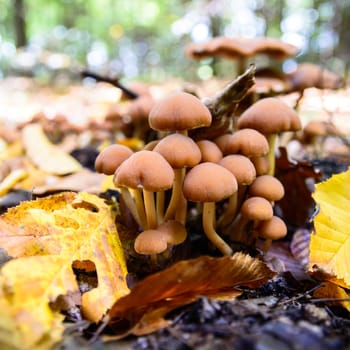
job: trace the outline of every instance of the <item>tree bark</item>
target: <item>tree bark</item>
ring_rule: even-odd
[[[24,0],[14,0],[14,19],[15,33],[16,47],[22,47],[27,45],[26,26],[25,15],[25,11]]]

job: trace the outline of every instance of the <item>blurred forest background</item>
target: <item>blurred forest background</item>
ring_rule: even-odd
[[[178,77],[184,79],[209,79],[215,74],[224,76],[228,74],[232,75],[232,63],[208,59],[197,62],[184,56],[184,47],[191,42],[203,42],[214,36],[224,35],[231,37],[255,37],[268,36],[278,38],[295,45],[300,49],[298,55],[284,62],[282,68],[287,71],[292,69],[297,63],[308,61],[314,62],[345,76],[349,68],[350,54],[350,0],[155,0],[0,0],[0,77],[19,73],[43,78],[52,77],[77,77],[80,69],[88,68],[97,72],[126,79],[141,79],[149,81],[162,81],[170,77]]]

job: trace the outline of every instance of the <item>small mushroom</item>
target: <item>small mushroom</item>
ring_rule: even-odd
[[[180,133],[187,134],[188,130],[201,127],[208,126],[211,124],[212,118],[209,109],[196,97],[190,93],[182,92],[178,92],[172,94],[157,102],[153,107],[149,115],[149,123],[151,128],[158,131],[176,131]]]
[[[234,154],[223,157],[218,164],[229,170],[235,177],[237,181],[238,185],[238,191],[231,196],[230,195],[228,206],[225,210],[223,214],[218,221],[218,226],[226,225],[233,220],[236,214],[237,207],[239,207],[241,201],[244,195],[245,190],[247,185],[249,185],[253,182],[256,177],[256,173],[255,168],[252,162],[247,157],[238,154]]]
[[[215,223],[215,203],[229,197],[235,192],[237,191],[237,182],[233,174],[223,167],[215,163],[205,162],[197,165],[190,170],[185,177],[183,185],[183,192],[186,199],[195,202],[199,202],[203,203],[202,223],[204,231],[209,240],[225,255],[232,255],[232,250],[228,244],[219,236],[214,227]]]
[[[276,177],[269,175],[263,175],[256,177],[254,181],[250,184],[249,189],[249,196],[257,196],[262,197],[266,199],[272,203],[279,200],[283,198],[285,192],[282,184]]]
[[[217,145],[217,144],[212,141],[208,140],[201,140],[196,142],[198,147],[199,147],[201,154],[201,162],[209,162],[218,163],[223,157],[223,155],[220,149]]]
[[[161,154],[168,162],[174,170],[175,176],[172,192],[169,204],[164,217],[164,220],[175,219],[175,213],[179,206],[184,205],[183,201],[182,186],[184,176],[187,167],[192,167],[198,164],[201,159],[201,153],[199,148],[196,144],[190,137],[180,134],[170,134],[160,140],[154,148],[153,151]],[[162,217],[162,213],[160,211],[158,215]]]
[[[160,192],[169,189],[173,186],[174,178],[174,171],[167,161],[159,153],[146,150],[142,150],[135,153],[122,163],[115,173],[114,178],[115,185],[124,188],[130,188],[135,190],[134,194],[137,207],[138,215],[135,219],[140,223],[143,228],[152,229],[156,228],[158,224],[157,220],[156,209],[154,201],[154,192]],[[146,221],[143,220],[143,211],[146,216]],[[143,202],[140,196],[141,190],[143,195]],[[123,194],[127,195],[124,190]]]
[[[136,238],[134,244],[134,250],[139,254],[146,255],[150,255],[152,262],[156,264],[158,260],[157,255],[162,253],[166,251],[168,246],[166,240],[163,233],[158,230],[154,229],[149,229],[140,233]]]
[[[251,128],[257,130],[264,135],[265,135],[269,143],[269,151],[268,156],[270,167],[269,174],[274,176],[275,166],[275,156],[276,140],[278,135],[283,132],[290,131],[297,131],[301,129],[301,122],[296,112],[284,102],[277,98],[273,97],[269,97],[260,100],[255,103],[244,112],[242,114],[238,120],[237,125],[239,129]]]
[[[244,201],[241,207],[239,216],[237,216],[237,220],[233,223],[233,227],[231,232],[231,240],[239,242],[251,242],[255,237],[248,236],[248,231],[254,232],[256,227],[259,222],[271,219],[273,215],[273,209],[271,203],[267,199],[260,197],[255,196],[249,198]],[[250,222],[252,224],[251,230],[247,227]]]
[[[277,240],[282,238],[286,236],[287,234],[287,227],[285,223],[282,219],[277,216],[273,216],[272,218],[268,220],[262,221],[258,224],[257,230],[258,236],[266,240],[263,249],[264,252],[266,253],[269,249],[273,240]]]
[[[107,175],[113,175],[122,162],[131,156],[133,152],[129,147],[122,145],[116,144],[112,144],[103,149],[95,159],[95,168],[97,172],[106,174]]]

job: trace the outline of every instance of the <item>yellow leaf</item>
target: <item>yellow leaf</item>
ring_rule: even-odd
[[[22,129],[22,139],[25,150],[28,156],[34,164],[50,174],[62,175],[75,172],[81,170],[82,167],[79,162],[50,142],[43,131],[40,124],[29,124]]]
[[[98,280],[98,287],[82,294],[82,309],[85,317],[97,323],[115,301],[129,292],[126,283],[127,270],[121,245],[115,225],[115,216],[104,200],[94,195],[82,192],[78,193],[66,192],[33,201],[24,202],[19,206],[9,209],[0,219],[0,246],[7,251],[9,255],[16,258],[8,262],[0,271],[0,307],[2,311],[0,315],[0,344],[18,339],[22,349],[38,346],[45,340],[53,341],[52,336],[56,335],[55,342],[62,333],[61,315],[49,308],[49,303],[54,301],[60,295],[78,291],[78,287],[72,267],[89,268],[93,267],[96,271]]]
[[[339,280],[340,285],[342,280],[349,289],[350,283],[350,181],[350,169],[345,172],[333,176],[327,181],[317,184],[313,197],[319,206],[319,211],[314,220],[314,232],[311,236],[310,246],[309,269],[311,271],[321,270],[331,278]]]

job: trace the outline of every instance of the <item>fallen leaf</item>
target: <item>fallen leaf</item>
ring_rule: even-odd
[[[287,225],[292,225],[298,227],[305,225],[309,218],[314,206],[314,202],[311,195],[311,191],[307,184],[307,180],[313,179],[316,182],[321,179],[321,174],[316,171],[311,163],[307,161],[295,161],[289,159],[285,148],[281,147],[279,148],[280,154],[276,161],[276,170],[275,175],[282,183],[285,189],[285,194],[283,198],[276,203],[280,208],[282,212],[282,216]]]
[[[310,273],[323,274],[325,279],[350,289],[350,264],[349,260],[350,244],[350,214],[349,210],[350,202],[350,169],[345,172],[334,175],[326,181],[317,184],[313,197],[319,207],[319,211],[314,218],[314,231],[311,235],[310,245],[309,268]]]
[[[116,300],[129,292],[126,283],[127,272],[123,253],[115,224],[115,215],[104,200],[94,195],[82,192],[78,194],[71,192],[64,192],[59,194],[32,201],[23,202],[18,206],[10,209],[0,217],[0,245],[13,259],[6,263],[0,271],[0,307],[2,311],[0,318],[0,344],[15,341],[19,349],[39,348],[41,342],[49,338],[51,342],[57,341],[62,333],[61,316],[59,312],[50,309],[49,304],[54,302],[58,296],[79,291],[73,268],[79,265],[79,269],[95,270],[98,278],[98,286],[82,294],[82,312],[87,319],[97,322]]]
[[[91,193],[99,193],[101,190],[101,185],[106,175],[97,173],[84,168],[80,171],[73,174],[60,177],[52,177],[48,183],[44,185],[34,187],[32,191],[34,195],[41,195],[49,192],[60,191],[77,191],[75,192],[83,191]]]
[[[26,177],[27,177],[28,173],[23,169],[16,169],[6,176],[0,183],[0,196],[3,196],[9,192],[15,185]]]
[[[329,305],[340,305],[350,311],[350,296],[349,292],[344,289],[336,284],[331,282],[325,281],[322,286],[315,290],[312,297],[321,299]]]
[[[49,141],[40,124],[34,123],[25,126],[22,131],[22,141],[27,155],[36,166],[49,173],[59,175],[63,175],[76,172],[82,168],[79,162],[56,146]]]
[[[112,307],[108,315],[110,320],[109,325],[118,333],[120,324],[128,323],[128,331],[123,330],[122,337],[131,333],[137,335],[145,334],[165,326],[169,323],[163,319],[166,313],[180,306],[193,302],[200,296],[205,296],[218,299],[233,299],[242,293],[237,286],[257,287],[265,283],[275,275],[263,262],[242,253],[237,253],[230,257],[215,258],[204,256],[194,259],[181,261],[164,270],[149,276],[134,286],[130,293],[117,301]]]

